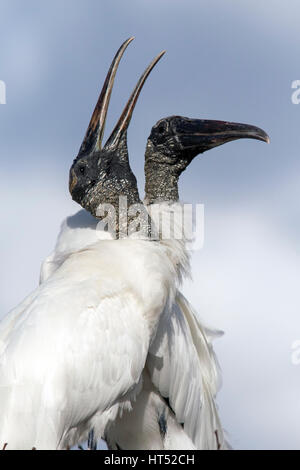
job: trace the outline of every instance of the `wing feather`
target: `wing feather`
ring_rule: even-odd
[[[151,345],[147,361],[147,366],[152,381],[162,395],[168,399],[178,422],[183,424],[186,433],[191,438],[198,449],[209,449],[226,448],[227,446],[215,403],[215,396],[217,392],[220,380],[219,367],[211,344],[205,329],[197,319],[197,314],[182,294],[178,293],[175,303],[170,311],[166,310],[161,318],[157,334]]]
[[[2,353],[0,357],[0,414],[2,423],[0,431],[0,446],[7,442],[9,448],[56,448],[66,432],[98,412],[103,411],[112,406],[129,392],[137,385],[145,363],[149,342],[149,332],[141,310],[140,302],[129,288],[120,282],[105,283],[95,275],[90,275],[85,279],[79,276],[78,271],[71,262],[66,261],[59,269],[16,309],[10,320],[5,322],[2,337]]]

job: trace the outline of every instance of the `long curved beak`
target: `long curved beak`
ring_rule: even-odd
[[[107,113],[115,77],[120,61],[128,45],[133,41],[134,37],[130,37],[124,42],[118,50],[112,62],[108,72],[103,86],[93,113],[87,130],[79,151],[78,156],[89,154],[101,150],[101,145],[103,137]]]
[[[166,51],[161,52],[150,64],[140,78],[112,133],[102,149],[102,142],[106,118],[114,80],[119,63],[127,47],[134,38],[129,38],[122,45],[116,53],[106,77],[103,87],[78,154],[74,160],[70,169],[69,188],[72,198],[92,213],[95,214],[100,200],[115,201],[116,196],[127,195],[133,203],[139,201],[138,191],[136,179],[130,167],[128,153],[126,136],[128,127],[141,90],[149,74]]]
[[[111,149],[116,147],[120,141],[123,135],[126,133],[131,120],[132,114],[143,86],[147,78],[156,64],[162,57],[166,51],[161,51],[153,60],[146,69],[140,78],[127,103],[115,127],[107,141],[104,147],[106,149]]]
[[[115,77],[119,63],[127,47],[134,38],[130,36],[121,46],[117,52],[110,67],[87,130],[79,151],[77,158],[86,155],[90,155],[100,151],[102,147],[102,142],[107,114],[110,99]],[[116,148],[120,142],[122,137],[126,134],[137,100],[147,78],[154,67],[164,54],[165,50],[156,56],[146,69],[140,78],[125,107],[120,117],[118,122],[103,148],[107,150],[111,150]]]
[[[179,144],[183,150],[190,151],[194,156],[205,151],[221,145],[228,142],[244,138],[256,139],[268,143],[270,142],[269,137],[265,131],[258,127],[246,124],[212,120],[207,120],[183,118],[179,117],[173,130]]]

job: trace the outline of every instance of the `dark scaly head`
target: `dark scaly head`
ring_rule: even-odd
[[[72,198],[93,215],[97,216],[97,208],[102,204],[111,204],[117,209],[119,201],[119,196],[126,196],[128,205],[140,202],[136,179],[130,167],[127,144],[127,130],[139,95],[145,81],[153,68],[165,52],[163,51],[149,65],[139,80],[126,105],[117,124],[103,148],[102,141],[107,113],[115,76],[120,60],[128,45],[135,38],[129,38],[122,45],[117,52],[110,67],[80,150],[70,169],[69,188]]]
[[[178,116],[171,116],[160,120],[153,126],[147,142],[145,157],[145,169],[146,185],[145,192],[146,194],[145,203],[150,204],[156,201],[178,201],[178,180],[180,175],[187,167],[197,155],[213,148],[238,139],[247,138],[269,142],[269,136],[261,129],[252,125],[212,120],[194,119]]]

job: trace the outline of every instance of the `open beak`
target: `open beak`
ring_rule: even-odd
[[[128,101],[115,127],[103,148],[102,146],[103,134],[111,95],[115,77],[119,63],[127,47],[134,38],[131,37],[124,42],[116,53],[108,72],[103,86],[79,152],[70,169],[69,188],[72,198],[92,213],[94,202],[104,195],[104,188],[101,194],[100,187],[103,183],[102,179],[99,187],[98,179],[105,174],[107,178],[105,182],[106,186],[107,197],[111,197],[114,189],[120,191],[120,186],[128,196],[129,192],[133,201],[139,200],[136,179],[130,167],[127,146],[127,130],[140,93],[145,82],[150,73],[165,52],[164,50],[152,61],[141,76]]]
[[[115,148],[118,144],[123,136],[127,131],[132,115],[134,109],[138,98],[144,84],[147,78],[154,67],[161,58],[165,53],[165,51],[161,51],[153,60],[146,69],[138,81],[136,86],[131,95],[115,127],[105,145],[104,148],[107,149]]]
[[[221,145],[228,142],[244,138],[247,138],[259,140],[269,143],[269,137],[264,130],[252,125],[222,121],[194,119],[177,117],[173,131],[182,150],[186,150],[194,156],[205,151]]]
[[[80,148],[78,155],[79,156],[90,154],[101,149],[101,145],[103,137],[105,125],[109,103],[116,73],[121,59],[127,47],[134,38],[135,37],[129,37],[121,46],[117,52],[112,62],[108,72],[103,86],[92,116],[85,136]]]
[[[108,72],[102,89],[95,108],[83,141],[79,150],[78,157],[85,155],[90,155],[102,149],[102,142],[109,103],[116,73],[121,59],[127,47],[135,37],[130,37],[121,45],[114,58]],[[162,51],[149,65],[139,80],[118,122],[104,147],[106,149],[110,149],[117,146],[121,138],[127,131],[137,99],[146,80],[151,71],[166,51]]]

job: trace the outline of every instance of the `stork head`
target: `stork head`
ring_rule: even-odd
[[[178,116],[171,116],[160,120],[153,126],[147,142],[145,161],[146,189],[146,200],[151,202],[161,199],[174,201],[178,199],[178,189],[177,184],[179,176],[187,167],[197,155],[201,154],[206,151],[231,141],[244,138],[257,139],[265,142],[269,142],[269,136],[261,129],[252,125],[212,120],[194,119]]]
[[[119,120],[103,148],[102,141],[107,113],[115,76],[121,58],[126,48],[134,38],[129,38],[122,45],[116,53],[107,75],[101,92],[79,152],[70,169],[69,188],[72,198],[95,217],[99,204],[109,203],[117,207],[119,196],[127,196],[128,205],[140,202],[136,179],[130,167],[127,146],[127,131],[137,99],[145,81],[152,69],[162,56],[164,51],[157,56],[149,65],[139,80],[123,111]]]

